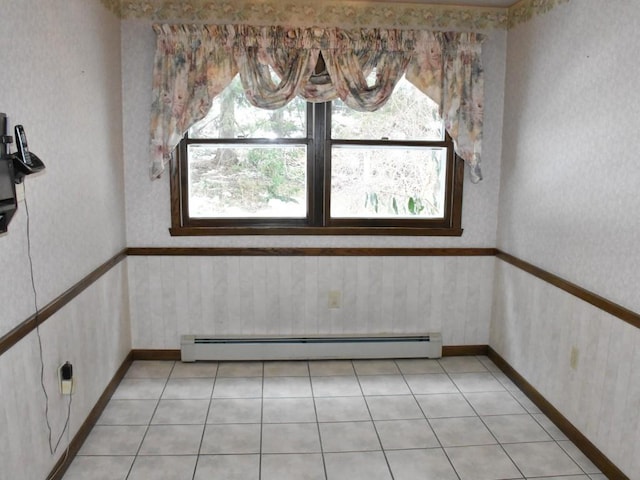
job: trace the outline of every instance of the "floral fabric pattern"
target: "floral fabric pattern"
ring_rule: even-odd
[[[482,36],[474,33],[436,33],[435,39],[423,38],[406,73],[406,78],[440,106],[440,114],[445,122],[445,129],[453,139],[456,152],[469,165],[472,182],[476,183],[482,179],[480,167],[481,145],[483,118],[483,93],[484,89],[482,65],[480,60]]]
[[[173,150],[189,127],[207,114],[215,97],[233,80],[238,71],[228,40],[234,38],[233,27],[204,27],[164,25],[153,27],[158,37],[154,63],[153,90],[153,98],[151,110],[151,159],[150,174],[152,178],[160,177],[171,158]]]
[[[278,109],[298,95],[311,102],[322,102],[341,98],[349,107],[363,111],[374,111],[385,104],[403,75],[439,105],[446,129],[454,141],[457,154],[470,165],[472,182],[482,179],[479,167],[483,116],[483,74],[480,57],[483,35],[471,33],[447,33],[391,29],[364,29],[264,27],[241,25],[207,26],[156,25],[157,43],[154,72],[151,132],[151,178],[157,178],[161,175],[175,147],[189,127],[206,115],[216,97],[239,73],[248,101],[258,108]],[[327,71],[315,71],[321,57]],[[370,86],[367,78],[375,69],[375,82]]]

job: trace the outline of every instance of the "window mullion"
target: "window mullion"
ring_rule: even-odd
[[[331,182],[332,174],[331,159],[332,145],[331,134],[332,136],[331,122],[332,102],[326,102],[324,105],[324,127],[323,136],[324,154],[322,158],[324,167],[323,188],[324,193],[323,212],[323,225],[327,227],[330,223],[331,199]]]
[[[309,208],[310,222],[312,226],[326,226],[325,217],[326,187],[325,183],[326,169],[325,161],[326,151],[327,121],[327,113],[331,103],[317,103],[312,105],[313,116],[312,127],[312,146],[309,153],[309,170],[310,174],[309,183]]]

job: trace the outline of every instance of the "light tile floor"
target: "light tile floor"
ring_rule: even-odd
[[[183,363],[177,362],[143,361],[134,362],[65,475],[63,480],[390,480],[495,480],[499,479],[600,480],[605,476],[485,357],[448,357],[438,360],[404,360]]]

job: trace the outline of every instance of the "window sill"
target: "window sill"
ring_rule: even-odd
[[[463,228],[433,228],[389,227],[173,227],[169,229],[170,236],[212,236],[223,235],[228,236],[239,235],[321,235],[392,236],[448,236],[457,237],[462,236]]]

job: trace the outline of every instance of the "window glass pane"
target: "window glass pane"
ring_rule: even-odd
[[[196,218],[259,218],[272,217],[303,218],[307,215],[306,194],[306,145],[230,145],[226,144],[208,145],[193,144],[188,146],[188,154],[189,216]]]
[[[393,93],[384,107],[374,112],[360,112],[350,109],[340,100],[333,101],[331,119],[332,139],[375,139],[440,141],[444,139],[444,129],[442,120],[439,114],[437,104],[421,92],[403,77],[396,87]]]
[[[375,147],[334,146],[332,150],[331,181],[331,218],[407,218],[412,219],[423,218],[444,218],[444,202],[447,149],[431,147],[408,148],[404,147],[383,148]]]
[[[306,138],[306,102],[302,99],[296,98],[283,107],[277,110],[267,110],[252,106],[246,99],[240,79],[237,75],[229,86],[215,98],[211,109],[205,118],[193,125],[188,132],[190,138]]]

